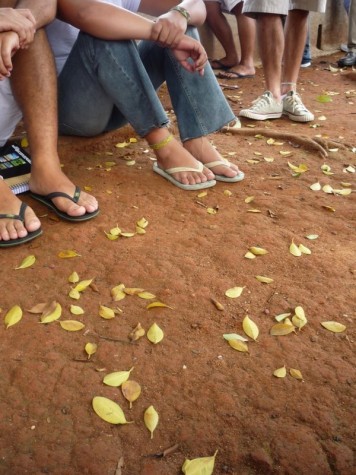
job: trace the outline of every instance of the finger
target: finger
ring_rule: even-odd
[[[5,64],[3,60],[3,55],[1,51],[0,53],[0,76],[1,80],[2,80],[11,75],[12,64],[11,63],[10,70],[8,68]]]
[[[22,15],[28,20],[31,22],[33,27],[35,27],[36,23],[35,17],[34,16],[30,10],[26,9],[17,9],[16,11]]]
[[[194,71],[195,73],[195,68],[193,64],[192,63],[187,61],[188,60],[181,60],[180,62],[181,66],[189,72],[193,73]]]

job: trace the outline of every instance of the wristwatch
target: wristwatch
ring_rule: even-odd
[[[188,11],[184,8],[178,5],[179,6],[172,7],[170,11],[176,11],[180,13],[186,19],[188,24],[189,24],[190,19],[190,15]]]

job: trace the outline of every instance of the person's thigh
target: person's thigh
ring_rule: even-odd
[[[96,63],[97,54],[95,41],[88,35],[81,33],[78,38],[72,50],[58,79],[59,111],[59,129],[61,134],[85,136],[93,136],[102,133],[105,129],[111,117],[114,107],[113,101],[102,86],[100,79],[100,72],[104,68]],[[109,64],[107,74],[111,73]]]
[[[204,3],[218,3],[220,4],[224,1],[222,0],[204,0]]]
[[[311,11],[318,12],[322,13],[325,12],[326,6],[326,0],[291,0],[290,3],[290,10],[298,9],[301,10]]]
[[[287,15],[289,8],[289,0],[244,0],[243,13],[254,18],[263,13],[281,15]]]

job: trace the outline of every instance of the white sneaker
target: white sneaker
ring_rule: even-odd
[[[282,115],[283,107],[283,103],[279,102],[275,99],[270,91],[266,91],[252,103],[252,106],[248,109],[244,109],[240,111],[239,116],[241,116],[256,120],[262,120],[280,118]]]
[[[349,51],[348,45],[346,44],[341,44],[340,46],[340,50],[346,53],[350,52]]]
[[[299,94],[293,91],[289,91],[283,100],[283,114],[288,116],[292,120],[298,122],[308,122],[314,120],[314,116],[304,105]]]

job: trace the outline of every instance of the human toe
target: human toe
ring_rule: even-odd
[[[86,193],[82,192],[78,204],[78,206],[84,207],[85,211],[85,212],[90,213],[95,212],[98,208],[98,202],[95,197]]]
[[[204,176],[206,179],[205,181],[209,180],[213,180],[215,178],[215,174],[209,169],[205,167],[204,168],[203,170]]]

